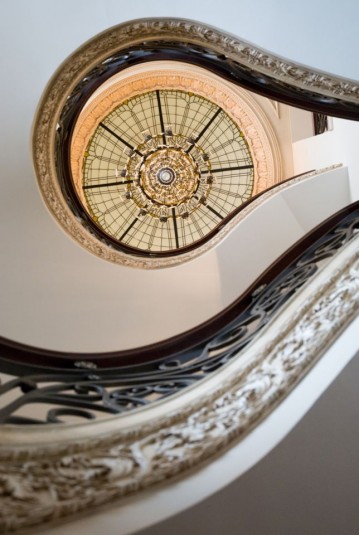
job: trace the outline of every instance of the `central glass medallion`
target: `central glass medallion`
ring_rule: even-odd
[[[167,185],[172,183],[173,182],[175,178],[175,174],[173,170],[169,168],[165,168],[160,170],[157,174],[157,178],[161,184]]]
[[[144,155],[142,163],[139,168],[140,186],[145,195],[152,201],[159,204],[169,206],[176,206],[190,198],[199,185],[199,173],[198,166],[193,157],[189,155],[179,146],[175,146],[176,141],[172,135],[171,146],[161,147]],[[153,140],[153,145],[156,141],[157,140]],[[144,147],[141,148],[144,153]]]

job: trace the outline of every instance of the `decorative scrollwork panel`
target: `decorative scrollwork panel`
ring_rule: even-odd
[[[0,387],[0,394],[3,398],[11,392],[18,392],[15,398],[0,409],[0,423],[25,424],[62,422],[76,418],[92,419],[115,414],[119,414],[146,406],[169,397],[207,377],[235,357],[239,360],[248,345],[259,337],[261,332],[299,290],[312,279],[319,269],[326,265],[336,252],[347,244],[359,231],[359,210],[354,206],[350,214],[343,216],[342,220],[313,243],[267,284],[259,284],[252,293],[251,299],[231,323],[207,339],[188,350],[177,353],[175,357],[171,356],[149,362],[140,366],[125,366],[112,371],[110,375],[92,363],[75,361],[75,366],[79,371],[75,373],[65,373],[53,372],[48,374],[24,376],[11,380]],[[41,420],[23,415],[23,407],[41,404],[45,409]]]

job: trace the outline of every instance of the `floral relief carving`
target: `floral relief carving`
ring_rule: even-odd
[[[328,346],[356,314],[359,303],[359,264],[358,237],[340,252],[326,269],[325,276],[311,282],[311,293],[288,313],[284,312],[280,323],[282,327],[256,353],[250,363],[228,378],[214,390],[181,410],[121,433],[113,431],[111,435],[74,442],[72,436],[66,445],[54,444],[37,448],[1,448],[0,453],[4,460],[0,467],[0,527],[5,530],[14,530],[52,520],[106,503],[110,500],[129,494],[186,471],[224,450],[251,430],[256,423],[268,414],[310,368]]]
[[[261,72],[291,85],[303,88],[311,87],[317,89],[319,93],[324,93],[337,96],[354,102],[358,102],[359,94],[359,85],[353,81],[310,70],[262,50],[221,31],[203,24],[186,20],[176,19],[169,20],[164,18],[133,21],[122,24],[109,30],[105,35],[98,36],[73,55],[73,62],[69,65],[64,73],[66,79],[70,75],[76,76],[83,68],[84,60],[89,64],[94,62],[94,57],[101,57],[105,58],[108,53],[115,52],[120,46],[137,43],[145,39],[166,38],[181,41],[185,38],[189,42],[203,44],[207,43],[219,52],[234,58],[250,68],[254,67]]]

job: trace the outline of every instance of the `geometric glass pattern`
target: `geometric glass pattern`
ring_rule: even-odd
[[[115,108],[98,123],[85,151],[83,162],[82,179],[83,195],[86,201],[85,208],[97,226],[118,242],[147,253],[156,252],[176,252],[202,239],[210,232],[221,225],[223,219],[252,196],[254,177],[253,161],[246,141],[239,127],[223,109],[206,98],[184,90],[160,89],[133,96]]]

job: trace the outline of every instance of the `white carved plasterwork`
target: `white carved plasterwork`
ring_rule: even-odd
[[[102,33],[84,45],[72,54],[71,61],[64,64],[63,68],[56,73],[54,81],[58,87],[66,88],[73,87],[92,66],[125,46],[129,47],[143,41],[157,38],[203,45],[209,44],[216,51],[234,59],[247,67],[253,67],[260,72],[283,82],[303,89],[307,89],[331,96],[336,96],[344,100],[358,103],[359,97],[359,87],[357,82],[312,69],[303,66],[274,55],[232,35],[197,21],[182,19],[155,18],[151,19],[140,19],[121,24]],[[52,92],[55,88],[53,84],[45,92],[54,97]]]
[[[106,31],[81,47],[61,66],[47,86],[39,106],[33,129],[33,154],[35,170],[43,197],[49,210],[62,227],[75,241],[94,254],[106,260],[127,266],[148,269],[172,266],[192,259],[218,244],[230,228],[226,225],[214,239],[188,253],[169,258],[139,258],[110,248],[88,232],[70,210],[57,182],[54,158],[56,126],[68,95],[91,69],[116,52],[122,47],[130,47],[145,40],[165,39],[196,44],[203,46],[210,45],[213,50],[230,58],[246,67],[253,67],[259,72],[284,83],[350,102],[359,103],[359,86],[353,82],[309,69],[281,59],[221,31],[200,23],[181,19],[143,19],[122,24]],[[231,224],[236,224],[237,219],[232,219]]]
[[[29,527],[87,510],[181,474],[224,451],[245,435],[283,399],[355,316],[359,306],[359,237],[356,237],[295,297],[267,327],[262,336],[265,342],[252,345],[250,359],[235,359],[217,373],[216,383],[204,381],[190,392],[192,401],[183,403],[183,395],[177,399],[177,409],[173,408],[173,400],[160,403],[160,412],[155,408],[145,411],[141,422],[119,426],[121,420],[126,421],[126,417],[119,416],[111,420],[112,431],[104,432],[104,428],[92,424],[92,433],[85,438],[81,426],[63,431],[55,426],[27,429],[3,426],[3,445],[0,449],[0,528],[5,531]],[[38,444],[28,442],[34,433]]]

